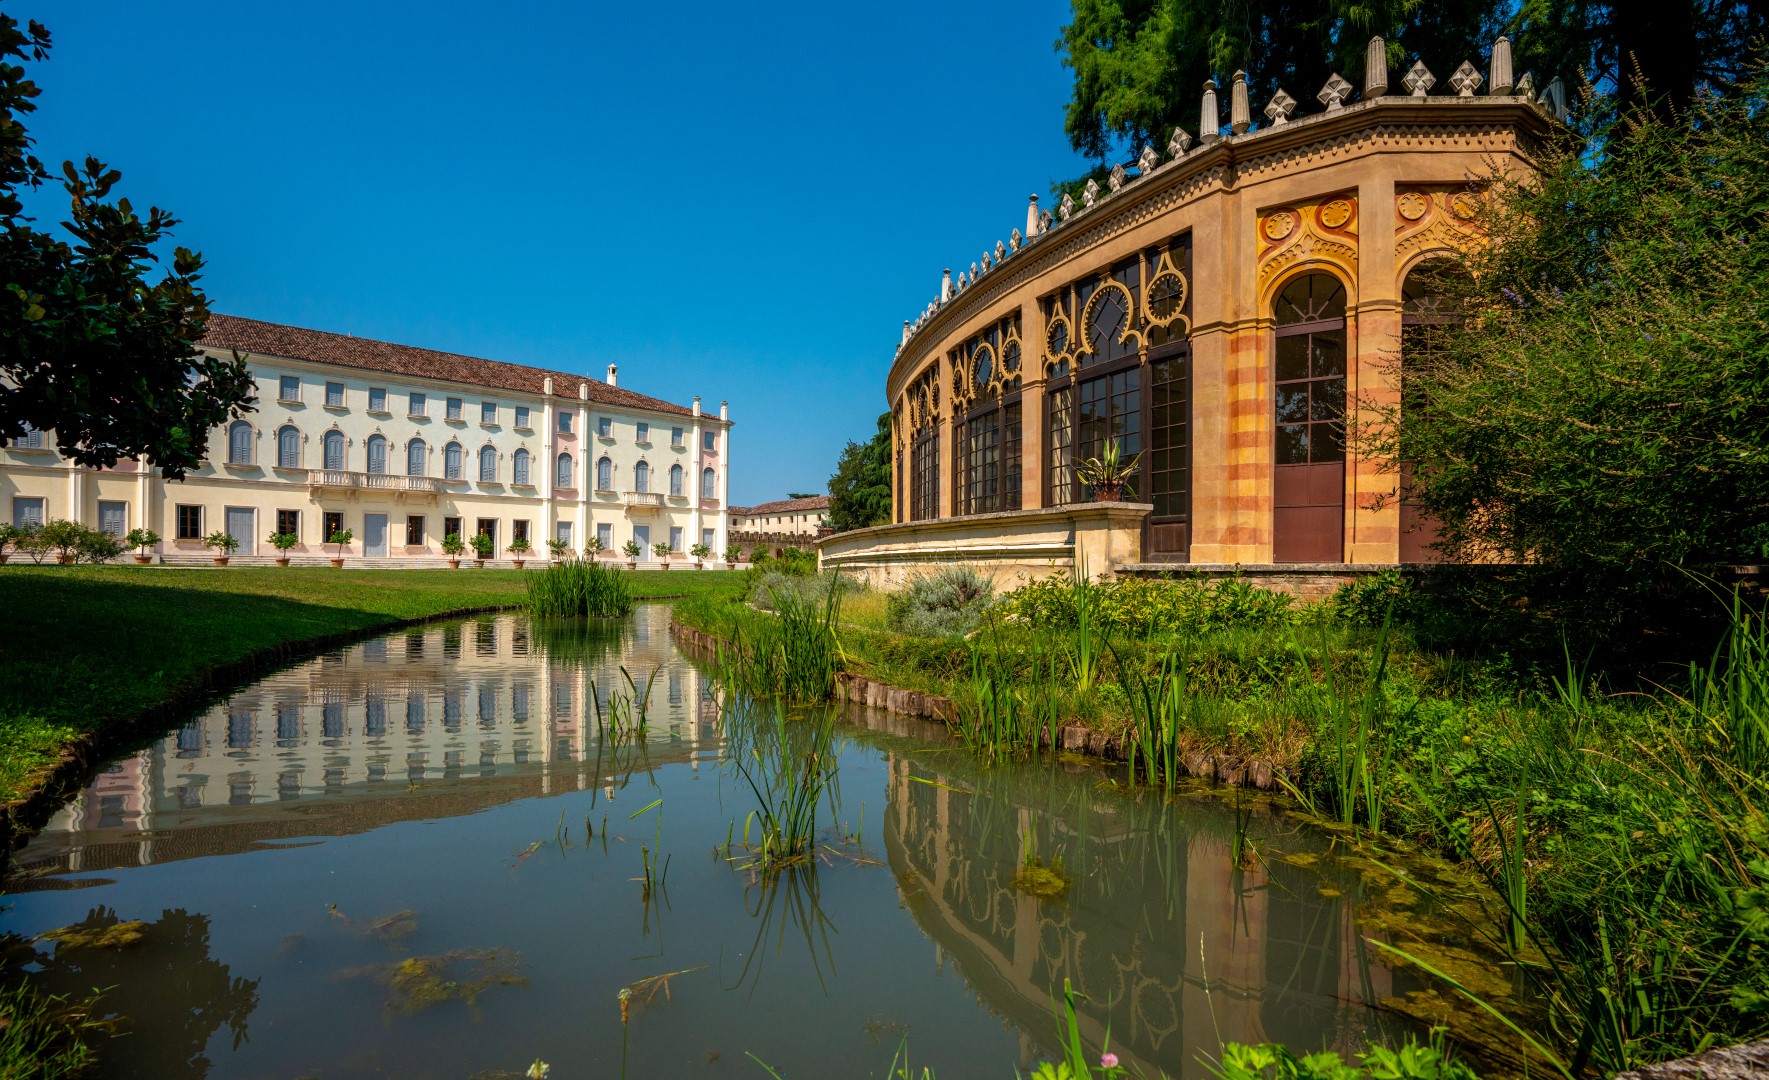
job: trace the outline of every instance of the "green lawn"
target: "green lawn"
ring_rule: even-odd
[[[56,760],[69,741],[88,734],[103,736],[137,715],[202,688],[212,670],[264,650],[334,634],[368,630],[459,609],[521,604],[525,572],[509,570],[335,570],[327,568],[173,568],[120,566],[0,566],[0,610],[8,613],[6,634],[0,636],[0,803],[27,793],[33,773]],[[639,571],[631,574],[636,597],[654,598],[713,593],[736,588],[740,574],[716,571]]]

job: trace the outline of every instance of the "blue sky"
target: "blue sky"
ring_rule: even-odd
[[[1069,80],[1053,48],[1068,2],[843,4],[640,4],[240,3],[9,0],[11,15],[46,22],[55,38],[50,61],[30,66],[43,91],[31,127],[46,162],[94,153],[124,172],[123,195],[170,208],[184,220],[176,239],[207,256],[206,287],[216,311],[596,375],[618,362],[623,386],[674,401],[730,399],[735,429],[732,500],[743,504],[823,488],[842,444],[871,434],[901,323],[935,295],[942,266],[964,267],[1023,221],[1026,196],[1085,168],[1060,131]],[[33,209],[59,221],[59,204],[38,198]]]

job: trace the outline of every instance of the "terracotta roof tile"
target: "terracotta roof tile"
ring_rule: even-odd
[[[214,348],[419,377],[538,395],[543,393],[543,379],[553,376],[556,398],[577,400],[579,384],[587,384],[590,402],[679,415],[692,415],[691,409],[614,386],[591,376],[543,369],[220,314],[210,314],[207,333],[200,344]]]
[[[729,510],[730,514],[738,516],[750,516],[828,510],[830,498],[826,495],[805,498],[778,500],[749,507],[732,506]]]

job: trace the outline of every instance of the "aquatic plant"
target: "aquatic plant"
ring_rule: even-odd
[[[808,858],[815,841],[818,803],[828,794],[834,811],[833,783],[838,767],[833,748],[834,712],[822,709],[814,717],[789,724],[784,703],[777,697],[772,702],[772,723],[765,719],[760,708],[747,701],[733,704],[725,714],[725,726],[732,743],[730,760],[755,797],[758,807],[744,820],[744,842],[755,857],[750,865],[765,875]],[[756,828],[756,840],[750,841],[752,823]]]
[[[1311,807],[1345,825],[1353,825],[1361,805],[1364,823],[1373,831],[1381,831],[1390,742],[1379,737],[1378,727],[1387,712],[1383,683],[1388,670],[1390,622],[1384,620],[1360,683],[1346,679],[1337,667],[1326,631],[1320,631],[1318,669],[1312,704],[1316,715],[1316,740],[1326,768],[1328,806],[1319,809],[1306,794],[1285,780],[1286,787]],[[1293,631],[1292,645],[1305,669],[1315,665]]]
[[[756,696],[782,696],[793,702],[817,702],[827,700],[834,691],[840,648],[836,632],[843,588],[838,577],[820,605],[794,591],[775,591],[768,594],[776,615],[747,621],[750,633],[744,634],[745,622],[732,621],[728,643],[720,644],[715,660],[716,670],[729,688]]]
[[[525,577],[527,611],[534,618],[623,617],[633,609],[633,599],[628,579],[616,571],[593,561],[566,560],[547,564],[545,568],[529,572]]]
[[[1009,754],[1024,757],[1037,753],[1041,745],[1056,747],[1061,714],[1057,664],[1052,657],[1042,678],[1025,679],[1003,647],[999,624],[991,619],[986,628],[969,642],[970,666],[969,692],[957,704],[957,730],[972,751],[993,760]]]
[[[1130,704],[1131,717],[1127,732],[1128,781],[1134,784],[1139,760],[1148,781],[1160,784],[1169,794],[1174,790],[1182,768],[1178,757],[1181,734],[1188,727],[1196,702],[1188,687],[1187,677],[1190,648],[1189,639],[1180,652],[1166,654],[1151,681],[1136,665],[1127,663],[1114,647],[1112,651],[1123,691]]]
[[[526,984],[529,980],[519,974],[520,957],[516,954],[496,949],[462,949],[438,955],[406,958],[395,963],[345,970],[339,974],[344,978],[370,978],[387,988],[386,1006],[390,1011],[409,1016],[448,1001],[462,1000],[472,1009],[482,993],[497,986]]]
[[[1021,857],[1013,881],[1014,887],[1038,898],[1048,900],[1061,899],[1069,889],[1071,878],[1064,868],[1062,854],[1059,849],[1047,864],[1038,855],[1034,824],[1021,832]]]

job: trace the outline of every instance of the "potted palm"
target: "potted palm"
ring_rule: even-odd
[[[690,554],[699,560],[696,564],[696,569],[703,569],[706,561],[710,558],[712,553],[710,546],[704,543],[698,543],[690,547]]]
[[[1075,464],[1076,474],[1080,480],[1090,486],[1095,501],[1114,502],[1121,499],[1125,483],[1135,475],[1140,463],[1141,453],[1126,462],[1122,460],[1119,443],[1116,439],[1105,442],[1099,456],[1086,459]]]
[[[524,565],[524,557],[531,549],[531,543],[524,537],[517,537],[511,541],[507,549],[514,556],[513,564],[516,569],[522,569]]]
[[[724,551],[724,556],[727,569],[735,569],[741,555],[741,549],[739,545],[735,543],[730,543]]]
[[[208,535],[203,542],[204,546],[215,550],[217,554],[212,558],[215,565],[224,567],[228,565],[230,553],[239,546],[238,541],[230,534],[224,531],[215,531]]]
[[[451,569],[458,569],[460,562],[460,558],[466,549],[466,545],[458,533],[448,533],[440,544],[443,551],[448,557]]]
[[[353,531],[348,529],[340,529],[333,532],[326,542],[336,545],[338,550],[337,556],[329,560],[334,568],[342,568],[344,564],[344,550],[353,541]]]
[[[652,545],[652,552],[660,562],[660,569],[669,570],[669,557],[672,550],[667,542],[657,542]]]
[[[569,545],[563,541],[555,539],[547,541],[547,545],[551,561],[558,562],[563,561],[569,556]]]
[[[267,540],[279,553],[275,560],[277,566],[287,568],[290,563],[288,552],[300,543],[297,533],[279,532],[270,535]]]
[[[494,549],[494,542],[488,534],[480,533],[472,537],[471,545],[475,552],[475,567],[483,568],[487,559],[491,556]]]
[[[642,551],[640,546],[635,540],[629,540],[621,547],[627,558],[627,568],[631,570],[636,569],[637,560]]]
[[[137,528],[130,531],[125,538],[126,544],[137,549],[137,553],[134,557],[134,562],[139,565],[149,565],[152,561],[152,556],[147,549],[159,543],[162,538],[150,529]],[[0,562],[4,561],[4,543],[0,543]]]

